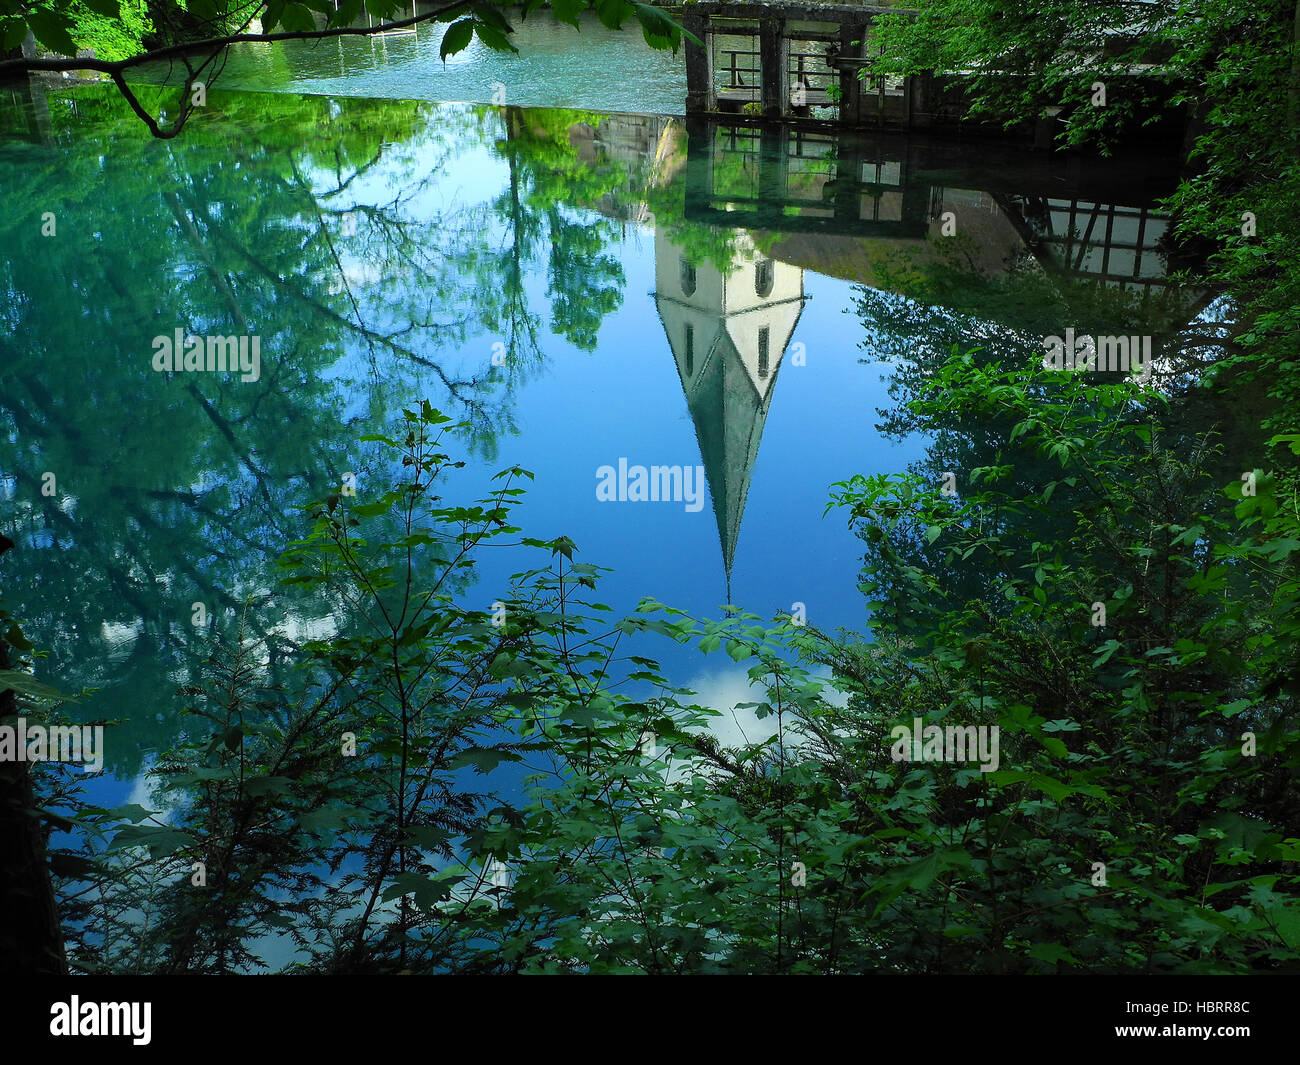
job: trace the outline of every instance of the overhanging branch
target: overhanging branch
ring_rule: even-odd
[[[117,61],[82,58],[13,59],[0,62],[0,78],[38,71],[65,71],[92,70],[118,76],[126,70],[155,61],[198,53],[216,51],[237,43],[267,43],[290,40],[323,39],[346,36],[366,36],[414,26],[422,22],[444,20],[449,16],[470,12],[472,5],[464,0],[425,13],[376,26],[356,28],[330,28],[308,31],[287,31],[261,34],[241,33],[167,46]]]

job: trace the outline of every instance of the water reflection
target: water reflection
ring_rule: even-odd
[[[873,262],[885,250],[930,248],[934,262],[946,237],[964,238],[972,253],[965,260],[972,271],[985,275],[1009,271],[1017,260],[1029,255],[1048,271],[1143,295],[1170,284],[1170,270],[1184,266],[1169,239],[1170,216],[1158,208],[1158,200],[1172,192],[1178,176],[1173,158],[1109,160],[1054,157],[1006,145],[963,146],[916,137],[727,126],[688,121],[690,162],[686,206],[688,218],[710,224],[892,241],[875,245],[846,271],[856,282],[871,283]]]
[[[129,719],[134,744],[110,746],[113,769],[126,777],[176,736],[176,686],[190,682],[212,635],[241,625],[270,642],[268,683],[275,684],[276,649],[328,628],[328,608],[276,590],[273,556],[302,529],[295,507],[353,473],[383,483],[357,438],[423,395],[469,425],[464,442],[484,470],[519,437],[525,466],[554,465],[537,487],[540,518],[579,514],[575,535],[605,547],[625,520],[636,546],[592,555],[628,575],[628,590],[680,601],[736,576],[748,601],[769,593],[784,605],[823,585],[821,614],[848,622],[856,615],[854,544],[820,520],[829,482],[904,462],[871,427],[873,408],[891,406],[880,378],[857,364],[858,346],[913,359],[886,382],[900,388],[995,321],[1030,341],[1066,326],[1173,337],[1204,295],[1171,283],[1175,259],[1157,203],[1175,176],[1157,164],[1056,163],[1030,154],[898,138],[760,131],[650,116],[216,92],[183,137],[166,145],[150,140],[111,89],[44,95],[39,121],[20,109],[3,126],[22,133],[0,149],[0,283],[5,295],[0,381],[3,529],[21,548],[5,555],[5,592],[65,687],[100,686],[87,710]],[[668,539],[678,517],[591,510],[590,470],[633,447],[687,448],[692,435],[707,478],[718,546]],[[264,373],[258,383],[152,372],[150,338],[178,328],[200,335],[260,334]],[[57,206],[59,237],[36,238],[49,205]],[[683,400],[689,435],[682,439],[671,419]],[[191,624],[194,603],[207,604],[207,627]],[[41,494],[46,471],[57,473],[58,494]]]
[[[725,572],[729,581],[750,483],[779,370],[804,307],[804,269],[861,283],[867,328],[883,325],[895,343],[910,334],[901,318],[917,316],[916,300],[987,317],[1014,331],[1000,337],[1001,351],[1031,349],[1056,320],[1121,325],[1131,333],[1155,334],[1176,349],[1178,332],[1207,301],[1207,292],[1179,284],[1171,275],[1184,264],[1169,239],[1170,218],[1156,204],[1175,184],[1173,165],[1141,165],[1142,181],[1133,181],[1135,161],[1051,163],[1035,153],[1004,147],[964,152],[930,140],[766,127],[759,129],[690,121],[677,145],[686,220],[730,235],[730,255],[721,262],[704,259],[661,229],[656,231],[656,304],[682,383],[709,481]],[[929,331],[957,343],[990,336],[987,329],[949,318]],[[627,119],[615,115],[601,127],[614,142]],[[1056,299],[1037,298],[1045,285]]]
[[[742,231],[731,260],[721,268],[712,262],[693,263],[680,244],[655,231],[655,305],[669,343],[694,426],[710,492],[728,585],[752,474],[779,370],[804,307],[803,269],[763,256]]]

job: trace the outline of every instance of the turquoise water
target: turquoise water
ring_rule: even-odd
[[[986,146],[695,126],[667,116],[671,65],[624,97],[594,70],[567,80],[577,53],[536,51],[510,93],[605,106],[604,112],[331,96],[331,58],[309,48],[232,58],[227,82],[251,87],[259,65],[296,71],[283,93],[214,91],[180,139],[153,141],[109,87],[86,88],[10,107],[0,148],[0,273],[7,325],[0,346],[0,528],[19,545],[4,558],[4,596],[46,658],[40,672],[67,690],[93,689],[77,712],[116,720],[106,756],[118,797],[134,793],[142,767],[178,737],[179,685],[193,681],[210,633],[238,628],[292,642],[332,631],[328,608],[278,590],[274,559],[305,523],[296,509],[354,474],[363,493],[383,477],[361,437],[425,397],[464,425],[454,443],[469,463],[449,489],[466,501],[483,496],[495,471],[519,463],[537,476],[520,515],[529,536],[571,536],[582,560],[613,568],[600,597],[622,613],[646,595],[708,617],[730,601],[767,617],[803,606],[811,624],[862,630],[867,608],[857,585],[860,550],[842,514],[823,514],[833,482],[944,460],[939,444],[889,429],[914,358],[999,335],[1038,336],[1112,312],[1151,331],[1192,312],[1195,296],[1166,283],[1159,166],[1062,162]],[[182,335],[257,337],[255,374],[156,370],[157,340]],[[702,469],[701,495],[666,502],[602,501],[602,467]],[[726,707],[746,697],[745,670],[663,641],[648,642],[676,679]],[[404,72],[428,47],[423,40],[381,44],[391,58],[347,79],[373,96],[419,94]],[[422,84],[427,91],[474,98],[498,69],[471,56]],[[488,556],[467,595],[487,608],[518,560]],[[663,59],[642,47],[632,71]],[[611,114],[633,104],[658,114]],[[949,214],[962,238],[946,244]]]
[[[438,53],[447,24],[421,24],[414,33],[233,46],[218,82],[227,89],[501,104],[526,107],[559,107],[679,115],[684,114],[685,78],[682,55],[648,48],[634,22],[621,32],[608,29],[590,12],[580,18],[580,29],[554,20],[548,11],[514,21],[516,54],[491,50],[475,37],[467,48],[442,62]],[[141,80],[159,80],[175,73],[161,66],[140,73]]]

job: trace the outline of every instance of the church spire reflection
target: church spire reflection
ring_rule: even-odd
[[[803,269],[761,255],[748,234],[738,233],[732,258],[725,271],[706,259],[693,264],[681,248],[657,229],[655,236],[656,283],[655,304],[674,358],[695,430],[713,506],[728,587],[751,478],[779,369],[804,306]]]

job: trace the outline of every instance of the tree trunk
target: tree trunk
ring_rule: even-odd
[[[35,800],[27,761],[0,761],[0,961],[5,972],[16,975],[67,975],[67,964],[59,918],[45,852],[45,836],[41,821],[34,814]],[[0,724],[14,726],[19,710],[15,691],[0,691]],[[0,627],[0,669],[13,668],[15,656]],[[0,552],[11,545],[0,537]],[[0,612],[7,626],[7,616]]]

